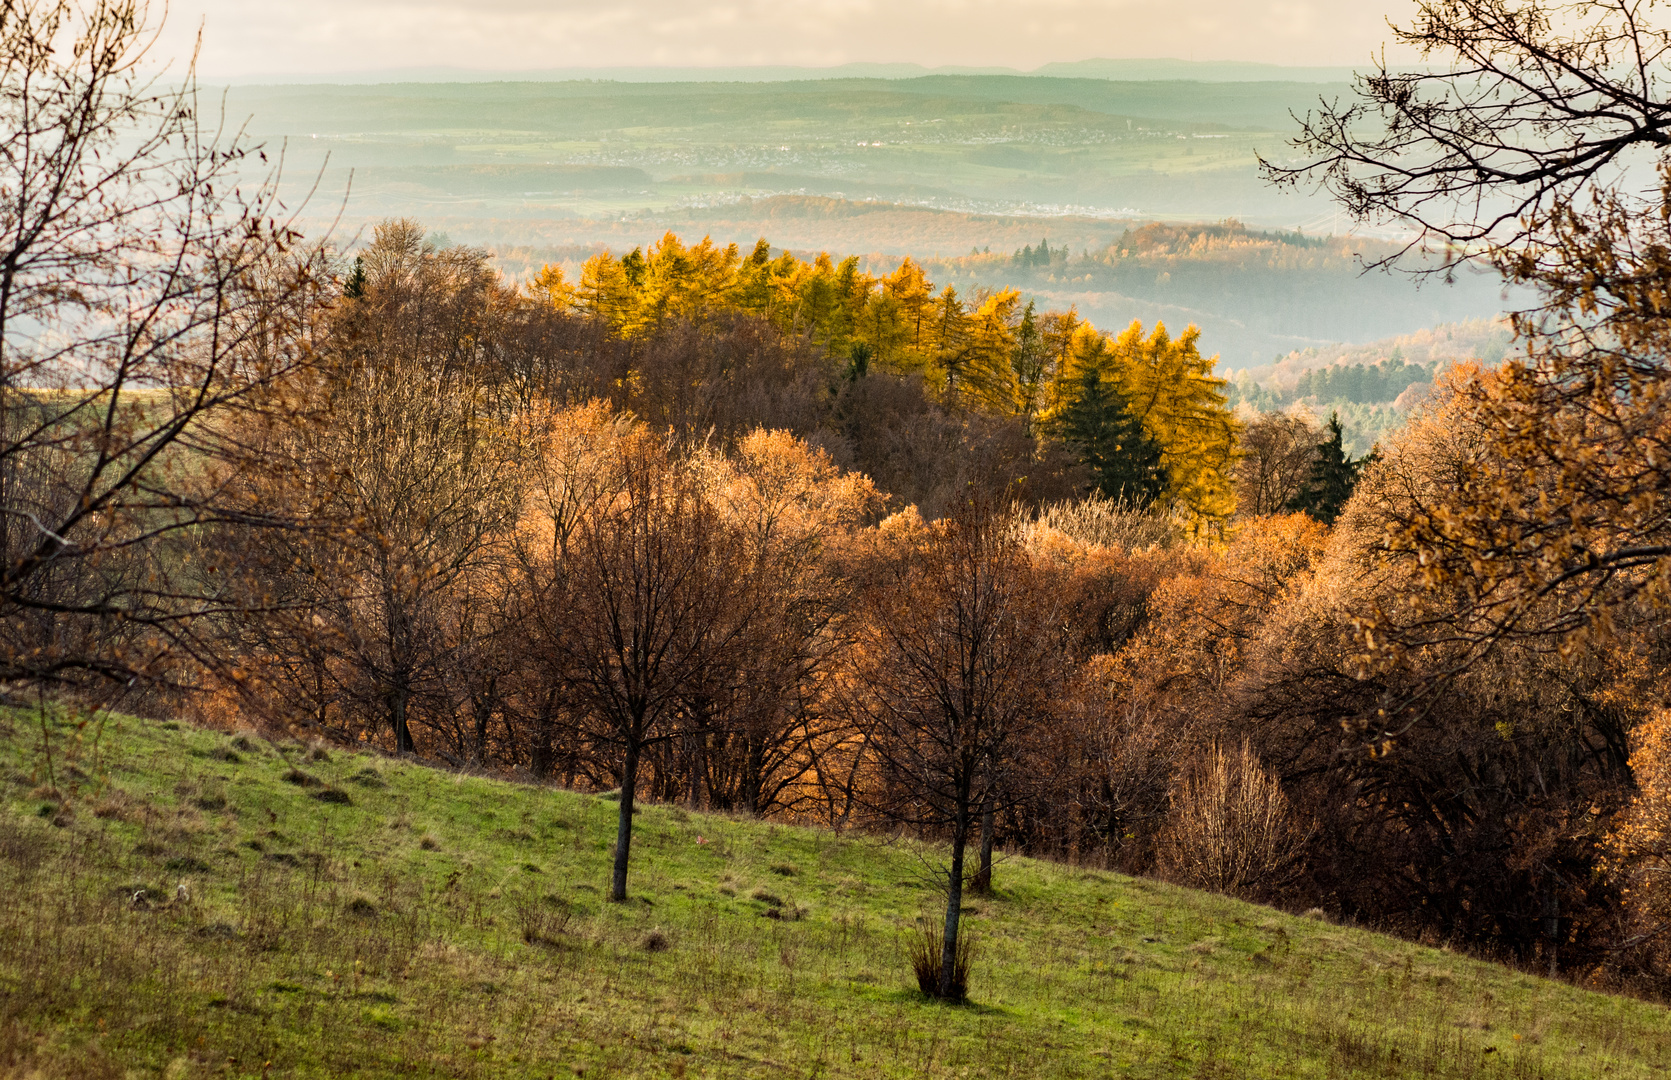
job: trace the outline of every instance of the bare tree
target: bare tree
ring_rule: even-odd
[[[1411,248],[1438,243],[1448,251],[1447,265],[1480,255],[1507,263],[1551,253],[1561,214],[1596,195],[1634,190],[1657,202],[1630,166],[1663,162],[1671,126],[1671,104],[1663,99],[1664,62],[1671,57],[1671,34],[1654,22],[1655,5],[1643,0],[1422,0],[1409,26],[1391,28],[1399,44],[1417,49],[1433,66],[1394,71],[1383,62],[1355,81],[1356,96],[1343,104],[1327,101],[1306,117],[1294,142],[1299,160],[1261,161],[1265,176],[1279,183],[1319,182],[1358,220],[1394,219],[1417,229]]]
[[[363,258],[364,278],[336,308],[323,342],[321,377],[312,389],[321,415],[267,449],[290,469],[268,495],[306,505],[328,536],[298,535],[247,557],[267,571],[259,586],[282,599],[283,618],[261,637],[277,671],[305,674],[324,695],[350,707],[349,724],[391,731],[397,753],[413,752],[415,711],[449,728],[461,688],[448,686],[449,659],[475,650],[493,621],[481,617],[479,592],[489,586],[495,565],[508,564],[510,538],[519,508],[520,420],[492,410],[480,378],[481,356],[491,341],[495,306],[502,298],[480,252],[428,247],[413,222],[384,222]],[[315,660],[297,666],[288,643],[322,652]]]
[[[251,457],[236,433],[286,414],[285,382],[310,361],[306,328],[317,264],[280,218],[271,183],[239,189],[258,153],[240,141],[204,134],[192,74],[176,87],[149,78],[154,30],[138,0],[96,0],[84,5],[48,0],[16,0],[0,7],[0,680],[61,683],[171,679],[183,658],[209,659],[207,627],[229,602],[216,571],[181,556],[204,526],[235,519],[247,525],[277,524],[284,508],[255,508],[224,496]]]
[[[947,903],[940,948],[937,995],[952,1000],[964,995],[957,969],[966,848],[983,812],[998,808],[1014,791],[1004,782],[1008,757],[1044,712],[1065,666],[1053,601],[1037,584],[1012,517],[982,505],[966,504],[955,517],[936,525],[865,590],[866,627],[856,651],[859,721],[883,777],[878,810],[895,821],[949,830],[951,849],[943,880]]]
[[[633,813],[644,751],[678,736],[680,719],[690,694],[727,668],[721,657],[742,642],[758,601],[738,545],[688,469],[672,458],[665,443],[639,430],[614,440],[578,506],[566,494],[555,500],[549,548],[529,564],[529,627],[537,657],[561,683],[583,738],[610,751],[620,786],[618,831],[611,885],[612,900],[625,900]]]
[[[1323,434],[1309,418],[1288,413],[1264,414],[1247,424],[1241,435],[1235,467],[1235,482],[1239,513],[1245,516],[1260,516],[1284,512],[1306,482],[1317,457],[1317,446]]]

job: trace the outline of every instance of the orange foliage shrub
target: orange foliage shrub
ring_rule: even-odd
[[[1662,709],[1633,733],[1630,763],[1638,791],[1608,839],[1609,867],[1620,881],[1637,940],[1648,945],[1662,958],[1671,956],[1671,941],[1663,940],[1671,928],[1671,709]]]

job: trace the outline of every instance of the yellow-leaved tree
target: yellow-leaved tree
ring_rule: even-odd
[[[699,319],[726,306],[736,285],[740,256],[736,243],[720,249],[707,236],[697,245],[686,247],[673,232],[668,232],[651,251],[645,262],[645,274],[639,301],[642,319],[652,325],[670,318]]]
[[[1017,348],[1017,329],[1020,319],[1021,302],[1020,293],[1011,287],[989,295],[967,318],[962,355],[961,390],[987,411],[1005,415],[1019,411],[1017,374],[1013,362]]]
[[[547,262],[525,287],[526,294],[532,299],[558,310],[566,310],[575,305],[577,299],[575,286],[567,281],[562,266]]]
[[[1158,501],[1185,510],[1199,525],[1228,519],[1236,506],[1232,480],[1238,429],[1223,390],[1227,383],[1212,374],[1217,357],[1203,357],[1198,347],[1199,330],[1192,326],[1174,340],[1161,322],[1146,337],[1141,321],[1135,321],[1117,338],[1111,338],[1069,314],[1049,335],[1054,371],[1041,418],[1047,423],[1060,417],[1080,398],[1090,374],[1118,389],[1128,411],[1160,449],[1167,484]]]
[[[637,283],[632,280],[624,263],[605,252],[591,257],[582,266],[580,281],[576,291],[576,301],[582,309],[605,321],[617,333],[625,335],[637,331]]]
[[[1191,325],[1174,341],[1160,322],[1145,339],[1142,324],[1136,320],[1111,344],[1114,371],[1129,407],[1147,432],[1160,446],[1168,480],[1165,498],[1174,505],[1184,507],[1201,522],[1227,519],[1236,507],[1231,475],[1239,429],[1223,392],[1226,381],[1212,375],[1218,357],[1204,357],[1198,349],[1199,329]]]

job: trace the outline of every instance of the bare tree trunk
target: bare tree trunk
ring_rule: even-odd
[[[979,845],[979,866],[970,886],[971,892],[980,895],[990,895],[992,890],[992,859],[995,823],[995,812],[989,801],[982,811]]]
[[[548,698],[537,717],[530,752],[530,769],[535,776],[543,780],[548,779],[553,770],[555,761],[555,724],[552,718],[552,701]],[[567,786],[572,787],[572,774]]]
[[[395,733],[397,754],[406,754],[414,752],[415,746],[410,732],[408,720],[408,704],[409,692],[403,687],[394,691],[391,697],[391,718]]]
[[[941,967],[939,982],[939,997],[950,1001],[954,996],[955,970],[963,888],[964,858],[969,829],[969,810],[966,802],[957,810],[952,841],[951,865],[948,874],[947,906],[942,944]]]
[[[1559,914],[1559,898],[1551,882],[1543,903],[1544,929],[1549,942],[1548,948],[1549,956],[1549,977],[1553,979],[1559,976],[1558,958],[1561,924]]]
[[[706,771],[705,767],[707,756],[706,735],[700,731],[687,738],[686,742],[688,757],[687,790],[686,802],[691,810],[700,810],[702,806],[702,795]]]
[[[629,741],[626,747],[620,786],[618,833],[614,861],[610,899],[617,902],[626,900],[626,885],[630,853],[632,818],[639,760],[640,748],[635,741]]]
[[[739,802],[754,816],[761,816],[766,808],[762,806],[765,777],[765,769],[764,763],[765,749],[763,739],[756,734],[750,733],[744,736],[747,752]]]
[[[473,700],[473,713],[474,725],[472,750],[475,764],[479,767],[485,766],[487,759],[487,738],[493,706],[492,702],[493,696],[491,691]]]
[[[690,734],[683,740],[688,752],[688,803],[691,810],[703,810],[705,793],[710,807],[714,806],[711,759],[714,752],[714,743],[717,737],[711,724],[711,710],[706,704],[693,711]]]

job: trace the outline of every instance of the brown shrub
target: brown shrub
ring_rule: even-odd
[[[1269,893],[1291,874],[1307,839],[1277,781],[1265,771],[1257,756],[1245,742],[1234,752],[1216,744],[1197,756],[1185,767],[1174,797],[1174,811],[1159,839],[1159,857],[1162,870],[1181,883],[1230,895],[1250,897]]]

